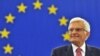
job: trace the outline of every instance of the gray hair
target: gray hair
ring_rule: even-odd
[[[90,32],[90,26],[89,22],[84,19],[80,17],[75,17],[71,19],[69,24],[76,21],[80,21],[84,22],[85,28],[86,31],[89,32]],[[68,28],[69,30],[69,27]]]

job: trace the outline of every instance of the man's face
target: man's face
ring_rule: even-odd
[[[81,21],[74,21],[76,22],[72,22],[69,26],[70,41],[69,39],[69,41],[73,43],[77,43],[75,44],[80,43],[86,42],[85,41],[86,39],[89,34],[90,33],[85,30],[85,26],[83,22]]]

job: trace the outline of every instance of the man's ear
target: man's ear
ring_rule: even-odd
[[[86,36],[89,36],[90,34],[90,32],[85,31]]]
[[[86,40],[87,40],[90,35],[90,32],[85,32],[87,37]]]
[[[85,34],[89,37],[90,36],[90,32],[88,32]]]

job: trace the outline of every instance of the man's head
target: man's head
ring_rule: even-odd
[[[76,18],[72,18],[70,21],[68,29],[69,31],[70,37],[69,41],[77,45],[81,45],[86,41],[89,36],[90,32],[90,27],[89,23],[85,20],[79,17],[74,17]]]

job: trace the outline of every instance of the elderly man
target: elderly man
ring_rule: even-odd
[[[76,18],[72,18],[69,25],[68,29],[70,36],[69,42],[71,42],[71,45],[67,46],[59,47],[60,48],[55,48],[52,53],[52,56],[100,56],[100,49],[94,47],[88,46],[85,42],[88,38],[90,34],[90,27],[89,23],[85,20],[79,17],[74,17]]]

